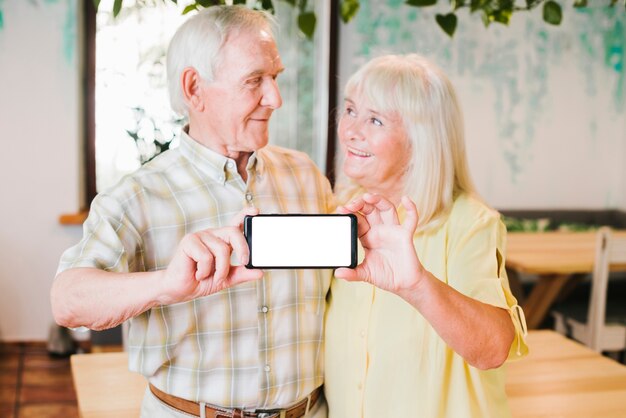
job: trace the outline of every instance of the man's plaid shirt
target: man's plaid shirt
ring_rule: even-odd
[[[175,396],[225,407],[268,408],[284,407],[306,396],[323,382],[323,326],[325,299],[331,276],[330,270],[266,270],[263,280],[240,285],[213,295],[187,302],[154,308],[130,320],[129,351],[129,369],[142,373],[158,388]],[[82,240],[63,254],[58,271],[79,267],[93,267],[113,272],[153,271],[166,268],[183,235],[203,229],[224,226],[246,205],[254,205],[263,213],[327,213],[333,209],[332,191],[327,180],[308,157],[300,152],[268,146],[251,155],[247,169],[248,179],[247,185],[237,173],[235,161],[212,151],[196,142],[183,132],[179,147],[162,154],[93,201]]]

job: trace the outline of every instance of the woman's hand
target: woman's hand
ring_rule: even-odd
[[[401,202],[406,210],[406,219],[400,224],[395,206],[387,199],[379,195],[367,194],[337,209],[341,213],[352,213],[358,216],[358,229],[359,237],[365,251],[365,259],[354,269],[342,268],[336,269],[335,276],[350,281],[363,281],[368,282],[382,289],[398,294],[412,291],[418,284],[425,272],[415,251],[413,240],[418,221],[418,216],[415,204],[407,197],[403,197]]]

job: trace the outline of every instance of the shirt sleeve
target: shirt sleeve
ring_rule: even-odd
[[[508,359],[514,359],[523,357],[529,352],[525,340],[527,330],[524,316],[522,311],[511,291],[506,273],[504,256],[505,250],[506,229],[497,213],[489,213],[479,217],[475,221],[467,220],[471,225],[464,227],[457,226],[458,231],[453,231],[449,238],[448,277],[448,284],[460,292],[476,300],[507,310],[515,328],[515,338],[511,346]]]
[[[89,267],[114,272],[121,272],[138,271],[141,260],[137,255],[138,251],[141,246],[141,237],[136,228],[128,217],[127,210],[115,197],[107,194],[100,194],[93,200],[88,217],[83,225],[83,236],[80,242],[64,252],[61,258],[57,274],[70,268]]]

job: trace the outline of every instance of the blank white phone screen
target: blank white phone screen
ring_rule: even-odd
[[[310,267],[349,266],[351,262],[352,247],[351,232],[351,218],[347,216],[257,216],[252,218],[251,256],[252,265],[256,267]]]

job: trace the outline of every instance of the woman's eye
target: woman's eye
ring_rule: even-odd
[[[371,118],[371,122],[376,126],[383,126],[383,124],[381,120],[376,118]]]
[[[349,107],[347,107],[346,110],[346,114],[348,114],[350,116],[355,116],[356,114],[356,113],[353,108]]]

